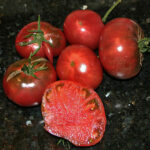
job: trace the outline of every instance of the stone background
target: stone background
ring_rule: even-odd
[[[16,52],[14,44],[15,38],[20,29],[25,25],[37,19],[39,13],[41,16],[41,20],[46,21],[61,29],[65,18],[70,12],[77,9],[81,9],[86,4],[90,10],[91,9],[103,16],[108,8],[113,4],[113,0],[36,0],[0,0],[0,150],[65,150],[69,149],[61,144],[57,145],[58,138],[47,133],[43,128],[43,122],[39,106],[31,108],[23,108],[18,106],[13,103],[5,96],[2,85],[3,74],[8,66],[15,61],[22,58]],[[101,85],[96,90],[102,99],[106,111],[107,121],[106,132],[101,142],[94,146],[87,148],[78,148],[70,144],[72,150],[76,150],[80,149],[87,150],[149,150],[150,136],[149,128],[150,116],[150,54],[145,53],[144,56],[143,66],[141,72],[135,77],[129,80],[121,81],[108,76],[104,71],[104,79]],[[127,17],[132,19],[139,23],[139,25],[144,29],[145,36],[150,37],[150,0],[124,0],[111,14],[108,19],[108,21],[116,17]],[[54,58],[54,65],[56,64],[57,58]]]

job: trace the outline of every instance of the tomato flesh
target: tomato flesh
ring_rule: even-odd
[[[68,140],[72,143],[77,146],[89,146],[94,145],[99,142],[102,138],[105,131],[106,122],[106,118],[104,109],[103,104],[100,98],[97,93],[93,90],[84,86],[79,84],[79,83],[67,80],[59,80],[49,85],[46,89],[43,97],[42,104],[42,113],[45,123],[45,129],[50,133],[56,136],[58,136],[64,138]]]

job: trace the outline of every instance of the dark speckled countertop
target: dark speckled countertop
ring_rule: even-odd
[[[10,101],[8,99],[5,95],[2,86],[2,81],[4,72],[9,65],[15,61],[22,58],[16,52],[14,44],[15,38],[20,29],[25,25],[37,19],[39,13],[41,16],[41,20],[50,22],[52,24],[57,27],[62,28],[64,20],[67,14],[76,9],[81,9],[86,4],[90,10],[91,9],[98,12],[102,17],[106,11],[112,4],[113,0],[43,0],[45,1],[37,0],[0,0],[0,150],[65,150],[69,149],[61,144],[57,145],[58,138],[51,135],[42,128],[44,124],[41,115],[40,106],[29,108],[23,108],[16,105]],[[101,142],[94,146],[86,148],[78,148],[72,145],[70,149],[75,150],[81,149],[86,150],[150,150],[150,54],[146,53],[144,56],[143,66],[141,72],[135,77],[129,80],[123,81],[117,80],[104,73],[104,79],[101,85],[96,90],[99,94],[104,104],[106,112],[107,120],[106,132]],[[150,36],[150,0],[124,0],[111,14],[108,19],[108,21],[116,17],[128,17],[138,22],[143,29],[147,37]],[[57,57],[54,60],[54,66],[56,63]]]

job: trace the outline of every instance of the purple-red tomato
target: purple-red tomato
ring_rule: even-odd
[[[35,56],[46,57],[52,62],[53,62],[53,56],[55,56],[59,55],[66,45],[66,40],[64,34],[60,29],[53,26],[47,22],[40,22],[40,25],[38,25],[38,22],[32,22],[23,27],[18,34],[16,38],[15,44],[17,52],[23,57],[27,59],[32,51],[32,54],[35,50],[39,48],[39,50]]]
[[[64,27],[63,25],[64,31],[64,33],[67,39],[70,44],[81,44],[86,46],[92,49],[94,49],[98,48],[99,39],[100,35],[100,33],[104,25],[101,19],[100,15],[95,12],[91,10],[76,10],[72,12],[71,12],[66,18],[64,22]]]
[[[40,104],[42,100],[43,93],[47,85],[55,81],[56,81],[56,72],[53,66],[47,59],[39,57],[40,56],[36,56],[32,58],[31,61],[30,66],[27,58],[26,60],[25,58],[18,61],[17,61],[9,66],[4,75],[3,82],[3,87],[7,97],[15,103],[21,106],[34,106]]]
[[[56,71],[58,75],[59,79],[64,80],[70,80],[78,82],[91,88],[97,88],[102,81],[103,77],[103,73],[101,65],[99,60],[96,55],[92,50],[87,47],[83,45],[70,45],[65,48],[59,56],[56,66]]]
[[[115,77],[116,78],[123,79],[127,79],[137,75],[141,68],[142,64],[142,54],[139,49],[138,46],[138,41],[142,39],[144,36],[144,34],[141,28],[137,23],[130,19],[126,18],[116,18],[106,24],[101,33],[99,45],[99,54],[102,65],[108,74]]]

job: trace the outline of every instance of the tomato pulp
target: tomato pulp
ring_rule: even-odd
[[[3,87],[7,97],[15,103],[21,106],[34,106],[40,104],[42,100],[43,93],[47,85],[52,82],[56,81],[56,72],[53,66],[50,62],[43,58],[36,56],[31,59],[31,63],[33,64],[37,63],[37,65],[33,68],[37,69],[43,67],[45,67],[45,69],[40,71],[35,71],[34,75],[36,75],[36,77],[34,77],[23,72],[23,69],[22,69],[25,64],[28,65],[28,60],[26,59],[22,59],[18,61],[17,61],[9,66],[4,75],[3,82]]]
[[[97,88],[100,84],[102,82],[103,76],[103,71],[99,60],[96,55],[92,50],[85,46],[81,45],[69,45],[71,46],[67,46],[60,55],[57,61],[56,67],[56,71],[58,75],[59,79],[64,80],[70,80],[78,82],[83,84],[91,88]]]
[[[116,18],[106,24],[101,33],[99,45],[99,54],[102,65],[108,74],[117,78],[122,79],[127,79],[132,77],[138,74],[141,68],[142,64],[142,59],[143,61],[142,54],[138,47],[138,41],[144,38],[144,34],[141,28],[137,23],[130,19],[126,18]]]
[[[96,92],[90,88],[88,88],[76,82],[64,80],[60,80],[48,85],[48,86],[45,91],[44,94],[41,107],[42,111],[43,119],[44,117],[45,126],[44,128],[50,133],[56,136],[58,136],[64,138],[68,140],[72,143],[77,146],[89,146],[94,145],[100,141],[104,135],[106,123],[106,119],[105,112],[102,101]]]

